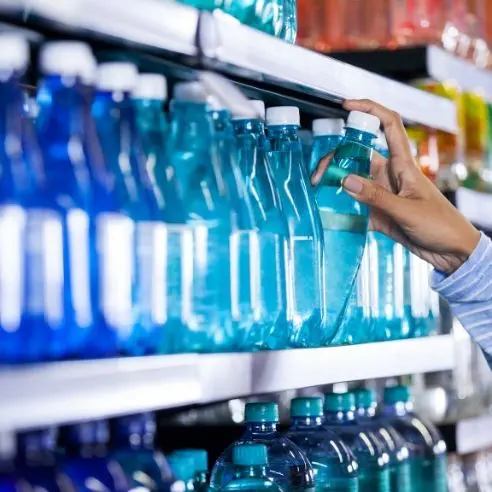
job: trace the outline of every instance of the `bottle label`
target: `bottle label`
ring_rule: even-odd
[[[367,217],[345,214],[340,214],[324,208],[320,207],[320,216],[323,229],[334,231],[341,231],[363,234],[367,233],[368,221]]]

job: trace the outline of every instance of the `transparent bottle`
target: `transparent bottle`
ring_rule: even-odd
[[[209,482],[208,453],[203,449],[178,449],[171,454],[185,456],[192,459],[194,464],[194,472],[195,470],[193,481],[195,492],[208,492]]]
[[[332,162],[325,173],[316,189],[316,193],[324,235],[325,281],[325,304],[327,308],[327,340],[335,344],[341,343],[346,337],[342,330],[339,330],[350,294],[357,275],[362,258],[366,241],[369,211],[367,206],[356,201],[341,188],[341,180],[350,173],[369,175],[374,138],[379,126],[379,118],[363,113],[354,111],[349,114],[344,138],[337,148]]]
[[[179,455],[172,455],[169,457],[169,461],[174,477],[177,479],[173,490],[178,490],[181,492],[195,492],[194,483],[195,466],[193,458],[189,456]]]
[[[213,132],[213,124],[206,104],[207,95],[202,85],[195,82],[176,85],[171,108],[171,123],[168,146],[169,165],[175,170],[181,202],[185,205],[185,225],[189,228],[192,238],[185,243],[183,267],[186,288],[183,304],[186,310],[181,330],[172,333],[174,352],[200,352],[229,351],[237,348],[237,337],[235,333],[231,305],[230,237],[231,231],[231,212],[227,197],[225,181]]]
[[[325,395],[324,409],[325,421],[325,426],[336,433],[348,445],[359,465],[359,491],[387,492],[391,491],[390,484],[389,457],[374,433],[363,426],[358,425],[355,419],[355,396],[350,393],[330,393]]]
[[[320,160],[335,151],[338,146],[341,142],[344,134],[344,127],[345,123],[343,119],[331,118],[313,120],[312,127],[313,140],[311,157],[309,167],[309,173],[312,174],[316,169]]]
[[[320,345],[324,339],[324,311],[322,301],[322,282],[323,274],[321,225],[317,207],[309,180],[302,159],[302,147],[297,133],[300,123],[299,109],[295,107],[274,107],[267,110],[267,125],[271,148],[271,160],[284,214],[289,228],[290,240],[290,280],[288,288],[291,303],[292,325],[289,343],[291,347],[315,347]]]
[[[272,479],[268,477],[267,469],[268,463],[268,458],[267,447],[262,444],[241,444],[235,446],[233,450],[233,461],[235,468],[234,478],[221,490],[228,491],[259,492],[265,490],[280,492],[282,489],[276,485]]]
[[[297,36],[297,0],[283,0],[283,25],[280,37],[288,43],[295,44]]]
[[[399,492],[412,492],[411,473],[411,466],[409,450],[403,438],[389,423],[384,420],[376,417],[377,406],[374,394],[370,389],[359,388],[353,391],[356,403],[356,420],[359,425],[365,427],[374,433],[384,448],[389,458],[390,485],[390,489]]]
[[[314,397],[306,397],[304,398],[296,398],[291,401],[291,415],[292,421],[286,436],[302,450],[313,466],[316,491],[351,492],[359,491],[358,476],[358,464],[348,447],[338,435],[324,426],[323,407],[322,398]]]
[[[423,490],[435,492],[445,492],[447,488],[447,460],[446,445],[435,426],[423,419],[413,412],[413,405],[409,388],[405,386],[386,387],[384,393],[384,402],[379,412],[380,418],[384,419],[400,433],[405,440],[410,453],[411,473],[411,481],[413,490]]]
[[[111,442],[111,456],[122,468],[131,483],[132,488],[142,487],[151,491],[166,492],[171,492],[174,481],[171,470],[164,455],[154,448],[154,443],[156,428],[155,416],[151,413],[142,413],[144,414],[131,415],[119,418],[112,423]]]
[[[259,233],[259,277],[258,281],[260,313],[258,322],[250,340],[251,349],[282,349],[287,347],[291,323],[287,294],[289,259],[288,253],[289,233],[286,220],[282,210],[279,194],[269,157],[270,145],[265,135],[264,120],[265,109],[263,101],[251,101],[262,118],[248,119],[239,118],[233,121],[237,144],[239,165],[245,180],[245,189],[249,196]]]
[[[266,475],[283,489],[291,492],[314,491],[313,469],[305,455],[297,446],[279,432],[278,428],[279,422],[278,407],[276,403],[264,403],[256,402],[246,404],[245,417],[246,428],[242,437],[226,449],[218,459],[212,470],[210,488],[212,492],[220,490],[233,479],[235,471],[233,456],[235,446],[251,442],[266,445],[268,452],[269,464]]]
[[[21,77],[29,63],[29,47],[26,40],[16,35],[6,34],[0,36],[0,48],[4,54],[0,62],[0,138],[2,142],[0,148],[0,360],[5,363],[33,362],[47,360],[62,355],[65,338],[70,327],[65,323],[64,306],[63,244],[63,231],[62,216],[55,202],[55,198],[46,188],[42,162],[29,119],[22,118],[22,92],[20,84]]]

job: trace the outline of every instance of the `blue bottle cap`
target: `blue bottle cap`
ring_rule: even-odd
[[[274,402],[254,402],[246,404],[245,410],[245,421],[248,423],[256,423],[275,422],[279,422],[279,416],[278,405]]]
[[[384,391],[384,403],[389,404],[394,404],[399,402],[408,403],[411,399],[411,391],[409,387],[402,385],[397,386],[387,387]]]
[[[355,409],[355,396],[351,393],[346,392],[344,393],[331,393],[325,394],[324,410],[328,412],[349,411]]]
[[[373,391],[369,389],[365,388],[358,388],[350,392],[354,394],[356,408],[362,408],[366,409],[372,407],[375,403],[376,399]]]
[[[193,479],[195,472],[194,460],[190,457],[176,454],[172,454],[168,459],[168,462],[170,466],[174,476],[178,480],[186,482]]]
[[[290,410],[291,417],[319,417],[323,416],[323,402],[322,398],[318,397],[303,397],[301,398],[295,398],[291,401],[291,405]]]
[[[194,464],[194,472],[204,472],[208,471],[208,454],[206,450],[202,449],[180,449],[173,452],[171,456],[183,456],[188,457],[192,459]]]
[[[233,464],[241,466],[255,466],[266,465],[268,461],[267,447],[263,444],[259,444],[255,443],[253,444],[244,444],[236,445],[233,449]]]

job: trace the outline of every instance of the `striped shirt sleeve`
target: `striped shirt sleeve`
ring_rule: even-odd
[[[492,241],[482,233],[479,243],[467,261],[457,270],[449,276],[437,271],[432,272],[431,287],[448,301],[454,313],[471,336],[481,347],[490,366],[492,367]]]

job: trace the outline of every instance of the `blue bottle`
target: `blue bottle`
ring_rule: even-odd
[[[300,129],[298,132],[299,138],[301,142],[302,151],[303,157],[303,163],[309,175],[309,168],[311,161],[311,157],[313,146],[313,135],[311,131],[306,129]]]
[[[325,271],[325,304],[327,308],[327,332],[333,344],[342,343],[346,337],[343,330],[339,330],[350,294],[358,272],[366,241],[369,211],[367,206],[361,204],[344,192],[340,185],[343,178],[351,173],[365,175],[369,174],[373,146],[372,142],[379,126],[379,118],[363,113],[354,111],[349,114],[344,138],[338,147],[331,163],[317,188],[317,196],[324,233]]]
[[[17,437],[16,473],[34,489],[52,492],[62,492],[65,488],[59,474],[56,464],[55,452],[57,433],[54,429],[40,430],[20,433]]]
[[[334,152],[342,140],[344,133],[344,127],[345,123],[343,119],[331,118],[313,119],[312,128],[313,140],[311,157],[309,162],[309,174],[313,173],[317,167],[320,160],[324,157]]]
[[[181,449],[173,452],[172,455],[184,456],[189,458],[193,461],[194,467],[194,471],[193,484],[195,492],[208,492],[209,480],[208,455],[207,451],[203,449]]]
[[[95,483],[111,492],[126,492],[130,489],[131,485],[122,468],[116,461],[109,457],[107,450],[107,445],[109,438],[109,424],[104,421],[93,421],[78,424],[62,429],[61,441],[63,448],[63,455],[58,461],[59,470],[70,479],[76,492],[91,492]]]
[[[382,445],[372,431],[358,425],[355,419],[355,399],[353,394],[349,393],[335,394],[336,393],[325,394],[324,411],[326,427],[333,431],[349,446],[359,465],[359,491],[390,492],[389,458]]]
[[[174,454],[169,457],[169,463],[176,481],[174,489],[183,492],[195,492],[194,484],[195,466],[194,460],[192,457],[178,454]]]
[[[0,48],[5,55],[0,62],[1,79],[0,84],[0,186],[0,313],[0,359],[1,363],[36,362],[61,356],[67,328],[64,313],[63,238],[62,216],[57,209],[54,197],[47,192],[41,159],[29,120],[22,117],[22,94],[20,79],[28,64],[29,58],[29,48],[26,40],[14,35],[0,35]]]
[[[233,121],[237,144],[239,166],[245,181],[246,192],[249,197],[259,234],[259,277],[258,281],[260,314],[250,346],[258,350],[265,349],[282,349],[287,347],[291,321],[289,314],[287,294],[288,269],[289,265],[288,248],[289,234],[287,224],[281,208],[280,198],[268,155],[270,147],[266,136],[263,122],[265,111],[263,101],[251,101],[263,118],[248,119],[238,118]]]
[[[227,491],[259,492],[264,490],[281,492],[283,489],[277,486],[273,480],[269,478],[267,469],[268,465],[268,456],[267,447],[262,444],[251,443],[253,444],[241,444],[234,446],[233,450],[234,478],[220,490]]]
[[[278,0],[283,2],[282,21],[282,29],[280,34],[280,38],[287,42],[294,45],[297,37],[297,0]]]
[[[104,284],[101,288],[102,303],[118,304],[116,316],[117,325],[123,324],[119,330],[119,349],[123,354],[136,355],[156,352],[156,342],[162,332],[162,321],[156,313],[160,308],[156,298],[163,288],[152,271],[160,256],[162,246],[158,238],[163,225],[159,220],[159,211],[156,186],[150,179],[146,166],[146,160],[137,129],[136,116],[131,94],[137,83],[137,70],[133,64],[124,62],[102,63],[98,70],[97,91],[92,108],[105,160],[114,181],[116,197],[120,243],[118,247],[118,266],[114,261],[104,267],[108,270],[122,267],[121,284],[112,279],[108,271],[104,272]],[[106,236],[109,232],[103,231],[101,243],[107,247]],[[126,313],[126,324],[121,323],[119,317]]]
[[[168,153],[170,165],[175,169],[181,201],[185,204],[185,221],[182,225],[187,227],[192,236],[192,247],[185,250],[187,268],[191,275],[183,304],[188,307],[182,330],[174,332],[174,351],[179,352],[200,352],[229,351],[238,348],[231,309],[230,235],[231,231],[231,214],[217,148],[213,133],[213,123],[206,105],[207,95],[202,85],[195,82],[175,85],[174,101],[171,106],[172,121],[170,129]]]
[[[231,280],[231,311],[233,318],[237,346],[239,350],[249,351],[257,349],[257,328],[260,317],[259,278],[260,264],[258,252],[259,248],[258,231],[250,198],[245,189],[245,181],[237,161],[238,151],[230,112],[215,98],[209,97],[207,102],[213,124],[213,133],[218,152],[220,168],[225,181],[226,196],[231,212],[230,260]]]
[[[359,488],[358,479],[358,465],[349,448],[338,435],[324,426],[323,409],[323,402],[321,398],[315,397],[296,398],[291,401],[291,425],[286,435],[290,440],[299,446],[313,466],[316,487],[315,491],[357,492]]]
[[[376,418],[376,412],[377,406],[374,394],[371,390],[361,388],[353,391],[356,403],[356,420],[359,426],[364,427],[373,432],[383,446],[389,458],[390,484],[390,489],[401,492],[412,492],[410,453],[407,446],[402,436],[387,422],[383,419]]]
[[[299,109],[295,107],[276,107],[267,109],[267,125],[271,148],[271,159],[284,214],[289,228],[290,240],[290,290],[288,290],[292,320],[292,326],[289,343],[293,347],[319,347],[324,339],[324,307],[322,303],[322,283],[323,271],[321,225],[314,197],[302,159],[302,147],[297,133],[300,123]]]
[[[233,479],[235,471],[233,460],[234,447],[246,443],[254,443],[263,444],[267,447],[268,455],[268,461],[267,476],[283,489],[291,492],[312,491],[314,486],[313,470],[304,453],[293,443],[279,432],[278,428],[279,420],[278,407],[276,403],[262,403],[256,402],[246,404],[245,417],[246,429],[242,437],[226,449],[218,459],[212,470],[210,487],[211,491],[219,491]]]
[[[385,389],[383,406],[380,410],[380,418],[384,419],[399,432],[406,442],[410,453],[410,465],[412,490],[423,490],[433,492],[447,492],[447,458],[446,445],[435,426],[423,419],[413,412],[413,405],[409,388],[405,386],[396,386]]]
[[[406,256],[407,271],[405,271],[405,285],[410,293],[409,297],[411,317],[410,332],[410,337],[421,337],[429,334],[431,325],[431,290],[429,284],[429,266],[425,261],[414,254],[407,251]]]
[[[120,465],[131,483],[132,488],[146,488],[153,491],[171,492],[174,481],[171,470],[163,454],[153,448],[156,428],[155,416],[151,412],[118,418],[113,422],[111,436],[111,458]]]

